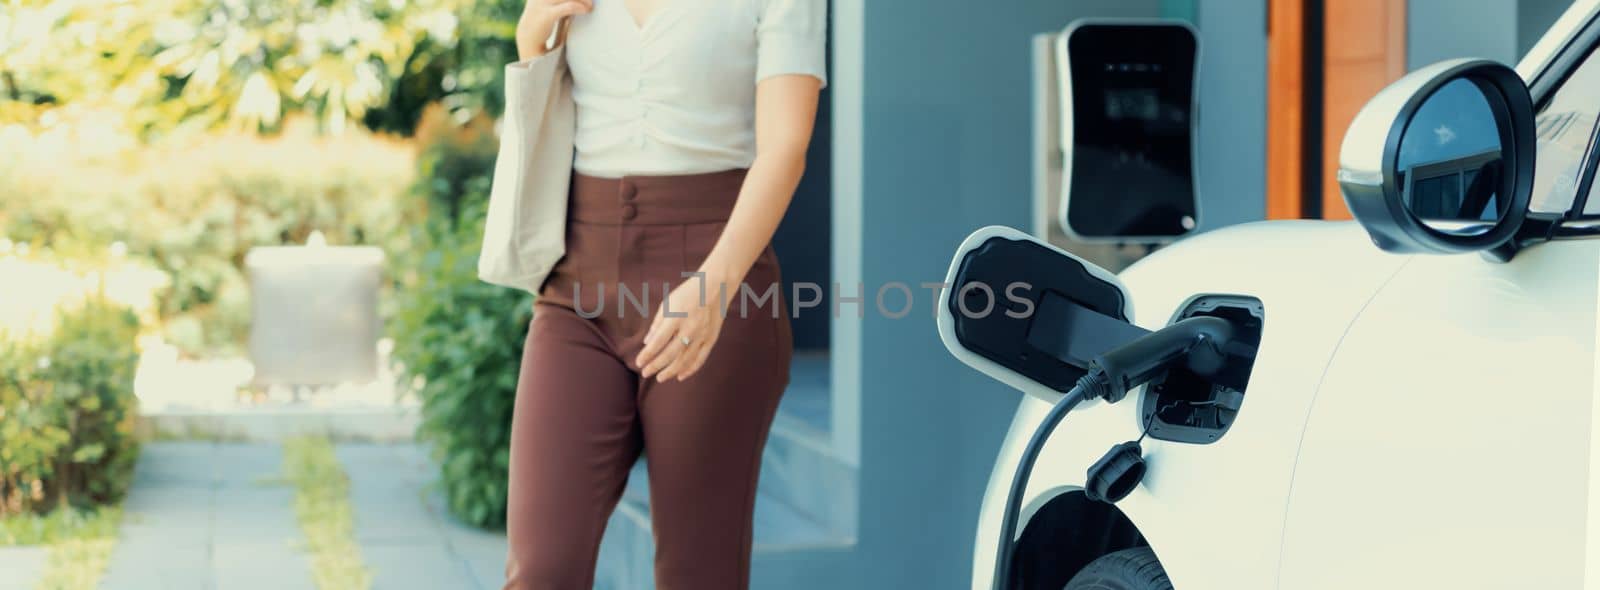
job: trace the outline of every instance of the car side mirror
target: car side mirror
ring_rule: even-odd
[[[1456,59],[1431,65],[1404,76],[1378,93],[1356,115],[1343,140],[1337,179],[1347,205],[1378,247],[1388,252],[1449,254],[1487,250],[1510,240],[1524,219],[1532,192],[1536,142],[1532,102],[1527,86],[1513,68],[1484,59]]]

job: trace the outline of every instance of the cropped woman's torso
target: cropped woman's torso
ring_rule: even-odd
[[[586,175],[604,177],[695,174],[749,167],[755,158],[755,95],[757,81],[781,74],[806,74],[825,80],[826,0],[666,0],[640,25],[621,0],[596,0],[594,13],[574,19],[568,38],[567,61],[573,76],[577,119],[575,170]]]

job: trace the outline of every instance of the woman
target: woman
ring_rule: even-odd
[[[801,177],[824,75],[825,0],[529,0],[516,30],[520,64],[545,57],[544,42],[562,19],[570,18],[566,46],[578,123],[565,255],[541,290],[526,346],[515,409],[510,465],[508,588],[590,589],[603,528],[640,453],[647,453],[658,589],[718,590],[748,587],[752,513],[762,446],[788,376],[792,343],[777,261],[768,245]]]

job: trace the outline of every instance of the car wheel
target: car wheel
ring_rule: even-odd
[[[1138,547],[1107,554],[1093,561],[1076,574],[1066,585],[1065,590],[1172,590],[1173,586],[1152,550],[1148,547]]]

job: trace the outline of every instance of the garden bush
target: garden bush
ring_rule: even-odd
[[[446,134],[425,150],[416,190],[429,197],[431,216],[424,229],[419,230],[417,255],[409,260],[396,299],[396,312],[390,328],[395,340],[395,356],[415,383],[422,403],[422,422],[418,436],[431,444],[442,469],[442,485],[450,510],[464,521],[489,528],[504,525],[511,417],[524,338],[531,315],[531,295],[478,281],[476,270],[494,154],[494,144],[476,139],[470,129],[462,134]]]
[[[132,432],[136,409],[133,385],[138,356],[136,341],[140,326],[135,313],[102,300],[91,300],[80,306],[62,310],[53,333],[38,338],[0,340],[0,517],[67,506],[89,506],[118,500],[126,490],[139,447]]]

